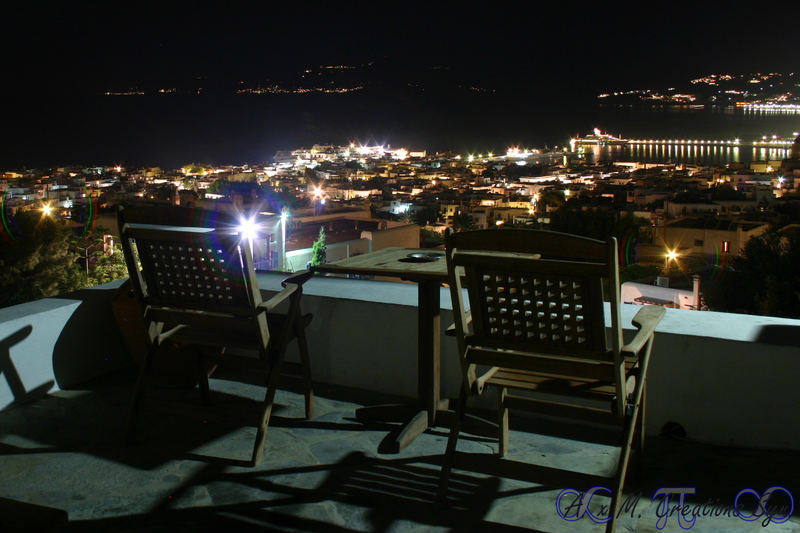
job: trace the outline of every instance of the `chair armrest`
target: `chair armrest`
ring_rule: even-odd
[[[637,357],[640,351],[651,338],[657,326],[667,311],[664,307],[652,305],[646,306],[639,310],[632,320],[632,324],[638,328],[638,331],[633,339],[621,348],[621,352],[625,355],[630,354],[631,357]]]
[[[174,334],[186,328],[186,325],[179,325],[174,327],[166,332],[161,333],[156,336],[155,341],[155,346],[160,346],[169,338]]]
[[[295,284],[301,286],[309,279],[314,276],[314,272],[310,270],[301,270],[289,276],[282,280],[281,284],[284,288],[291,284]]]
[[[489,369],[477,378],[473,384],[474,391],[478,394],[482,394],[485,387],[486,382],[493,377],[500,368],[496,366]]]
[[[456,334],[455,323],[452,323],[445,331],[446,336],[455,336]],[[466,318],[467,320],[464,326],[468,329],[472,321],[471,312],[466,310]]]
[[[260,311],[265,311],[270,312],[273,310],[283,302],[287,300],[290,296],[300,289],[299,284],[287,283],[284,289],[266,301],[262,302],[257,309]]]

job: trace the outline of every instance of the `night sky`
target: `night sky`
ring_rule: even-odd
[[[332,64],[377,64],[373,77],[400,82],[439,65],[454,81],[496,87],[514,94],[590,98],[606,90],[664,86],[714,72],[794,71],[798,64],[799,9],[765,11],[700,8],[677,4],[567,3],[541,2],[522,7],[493,3],[465,4],[306,2],[248,4],[236,2],[210,4],[162,2],[163,6],[113,2],[32,5],[3,15],[3,98],[5,105],[4,149],[28,150],[37,132],[50,127],[50,121],[74,122],[78,112],[86,112],[88,125],[97,106],[90,101],[109,88],[179,86],[201,77],[210,88],[245,81],[286,78],[306,68]],[[17,160],[0,151],[0,163]],[[41,145],[46,150],[55,145],[51,139]]]
[[[200,4],[163,2],[164,7],[143,9],[136,3],[101,2],[74,7],[68,3],[34,7],[4,19],[5,82],[24,88],[38,82],[78,89],[92,89],[111,83],[168,80],[195,75],[237,78],[324,64],[355,63],[386,56],[409,66],[448,65],[511,83],[557,80],[564,76],[578,76],[593,86],[625,85],[640,80],[650,83],[676,77],[683,78],[722,70],[791,69],[798,63],[798,13],[771,9],[760,19],[751,6],[747,12],[682,6],[674,3],[651,6],[641,3],[627,7],[621,3],[562,4],[558,13],[553,2],[513,8],[491,3],[446,6],[407,3],[291,2],[291,9],[274,2],[259,3],[260,8],[241,3]]]

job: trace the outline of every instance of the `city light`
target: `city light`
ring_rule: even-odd
[[[678,254],[676,250],[670,250],[668,249],[665,255],[666,258],[668,263],[671,261],[677,261],[678,257]]]
[[[41,209],[42,211],[43,216],[50,216],[52,213],[52,207],[48,204],[44,204]]]

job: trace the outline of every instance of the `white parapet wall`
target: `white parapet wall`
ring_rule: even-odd
[[[88,289],[77,291],[58,298],[48,298],[0,309],[0,410],[13,403],[34,399],[37,395],[61,388],[69,388],[130,365],[130,359],[124,348],[114,320],[111,304],[121,284],[121,280]]]
[[[686,429],[688,438],[715,444],[759,448],[800,450],[800,421],[795,383],[800,371],[800,320],[675,309],[670,309],[659,326],[648,380],[647,429],[650,434],[658,433],[667,422],[677,422]],[[414,398],[417,391],[417,288],[415,284],[316,277],[306,283],[303,310],[314,315],[308,334],[315,381]],[[0,310],[0,409],[25,398],[25,393],[43,388],[68,388],[131,363],[114,323],[110,303],[119,282],[58,298],[46,299]],[[442,394],[454,397],[460,378],[454,339],[442,336]],[[449,291],[441,288],[442,330],[452,322]],[[266,290],[280,290],[280,274],[259,274],[259,284]],[[622,305],[623,322],[627,327],[640,306]]]

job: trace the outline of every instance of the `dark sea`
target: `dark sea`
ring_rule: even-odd
[[[515,94],[467,94],[463,91],[428,93],[410,90],[379,92],[368,90],[345,94],[303,94],[233,95],[229,94],[60,97],[36,97],[7,101],[0,148],[0,169],[77,165],[159,166],[173,169],[192,162],[210,164],[270,163],[276,151],[321,144],[374,143],[430,152],[450,150],[465,153],[505,152],[508,147],[535,148],[564,146],[572,136],[589,134],[594,128],[627,138],[682,139],[741,139],[751,144],[734,151],[688,148],[661,152],[628,148],[605,151],[597,157],[631,160],[719,163],[785,158],[785,152],[753,150],[751,140],[767,136],[789,137],[800,130],[800,114],[757,112],[733,108],[655,107],[599,105],[593,97],[584,98]]]

